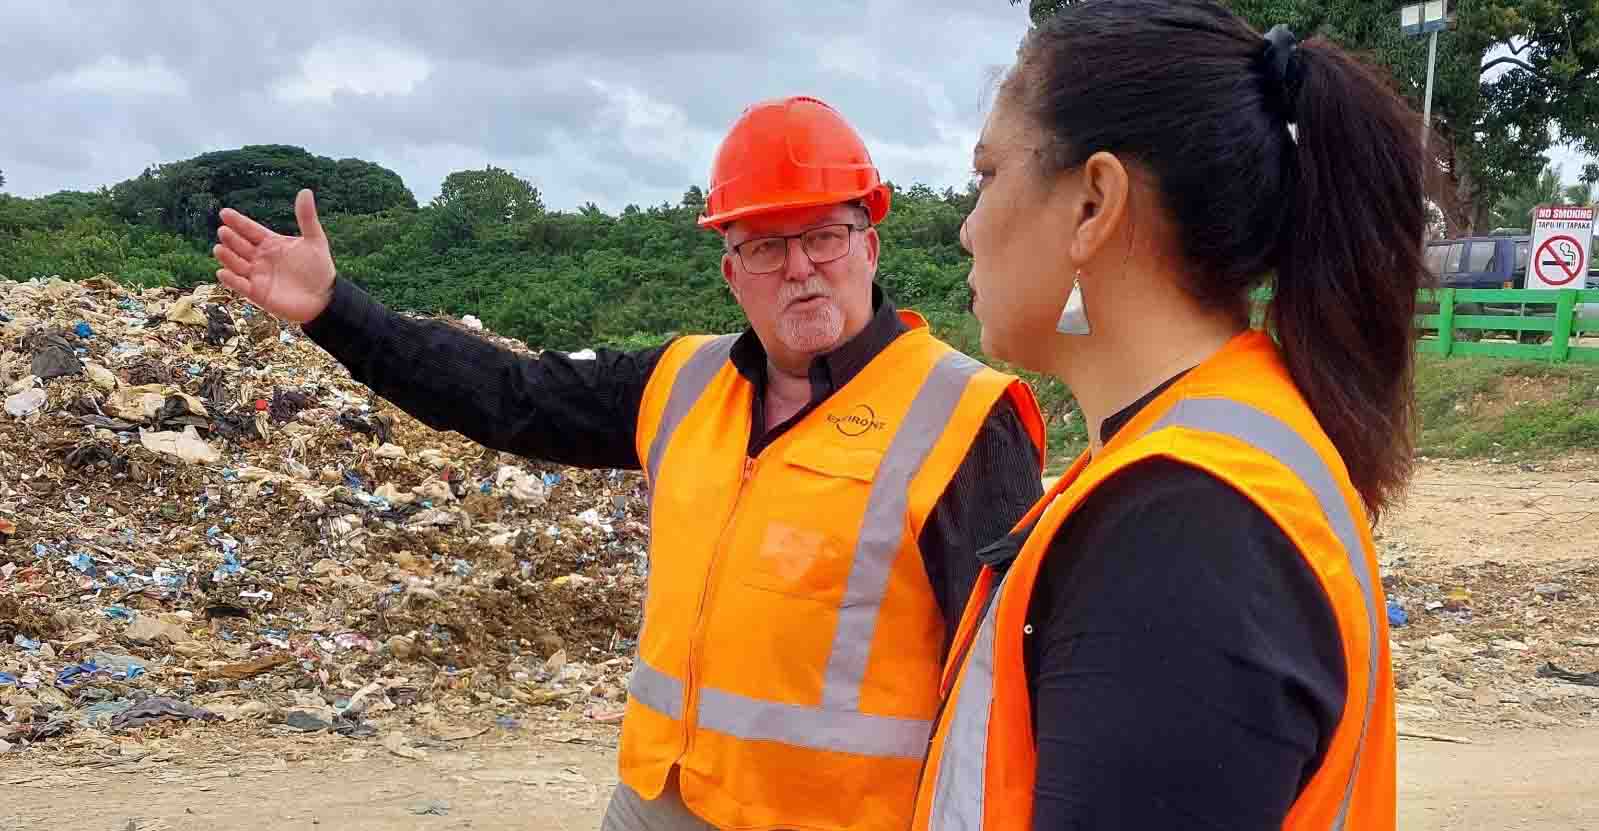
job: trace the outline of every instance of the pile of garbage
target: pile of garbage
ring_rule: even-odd
[[[401,717],[411,707],[513,722],[539,707],[604,721],[618,718],[640,612],[647,537],[643,483],[637,474],[535,464],[424,426],[368,391],[306,337],[216,287],[132,289],[103,276],[85,281],[0,282],[0,735],[0,753],[21,751],[76,731],[130,729],[157,722],[256,721],[280,730],[372,735],[371,719]],[[473,332],[525,353],[520,342]]]
[[[1491,560],[1465,565],[1440,565],[1428,559],[1396,553],[1383,562],[1397,694],[1397,706],[1400,722],[1544,727],[1599,725],[1599,603],[1599,560],[1504,563]]]

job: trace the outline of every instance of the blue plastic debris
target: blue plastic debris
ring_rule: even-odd
[[[87,322],[79,321],[75,325],[73,330],[75,335],[81,338],[88,338],[93,337],[93,330]]]
[[[105,652],[97,652],[92,657],[90,663],[94,665],[97,672],[105,672],[117,679],[132,680],[146,674],[147,670],[144,662],[134,656]]]
[[[16,676],[12,674],[4,672],[0,672],[0,686],[18,686],[18,680]]]
[[[456,576],[463,577],[468,577],[473,573],[473,569],[472,565],[460,559],[456,559],[453,563],[453,571]]]
[[[548,487],[552,487],[562,481],[562,476],[557,473],[551,473],[547,472],[542,475],[543,483]]]
[[[56,680],[57,686],[68,686],[78,683],[100,670],[91,659],[82,663],[65,667],[58,673]]]
[[[242,570],[242,566],[233,550],[224,543],[225,549],[223,562],[213,571],[213,581],[222,582],[229,576],[239,574]]]
[[[349,472],[345,472],[343,478],[344,483],[353,490],[360,491],[364,491],[365,487],[362,479],[356,474]]]
[[[1390,626],[1395,627],[1400,627],[1405,626],[1408,622],[1408,614],[1398,602],[1394,601],[1389,601],[1387,605],[1387,613]]]
[[[177,589],[182,587],[186,581],[185,574],[166,567],[159,567],[153,570],[149,580],[167,589]]]
[[[14,636],[13,643],[17,646],[30,652],[37,652],[41,647],[41,642],[27,637],[19,633]]]
[[[65,559],[83,574],[94,574],[94,563],[92,558],[89,554],[82,552],[76,552]]]
[[[41,543],[35,543],[33,550],[34,555],[41,558],[48,557],[50,552],[48,547]]]
[[[105,608],[103,612],[108,618],[116,620],[131,621],[135,618],[135,611],[118,605],[114,605]]]
[[[491,494],[493,486],[491,481],[486,480],[481,484],[480,489],[481,493],[486,494]]]
[[[12,322],[12,318],[3,311],[0,311],[0,323]]]

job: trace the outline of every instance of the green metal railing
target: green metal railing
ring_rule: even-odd
[[[1487,290],[1446,288],[1421,293],[1418,302],[1437,305],[1437,313],[1419,315],[1416,322],[1423,331],[1434,330],[1437,334],[1423,337],[1418,344],[1418,352],[1443,356],[1481,356],[1564,362],[1599,363],[1599,347],[1580,345],[1577,340],[1585,333],[1599,334],[1599,315],[1582,316],[1581,304],[1599,303],[1599,290]],[[1544,343],[1501,342],[1460,337],[1463,332],[1480,335],[1490,332],[1514,333],[1518,340],[1543,340],[1542,333],[1550,335]],[[1460,306],[1479,307],[1484,305],[1499,307],[1518,307],[1519,313],[1481,314],[1460,314]]]
[[[1442,356],[1483,356],[1537,361],[1599,363],[1599,346],[1584,345],[1579,340],[1585,336],[1599,337],[1599,289],[1569,290],[1489,290],[1444,288],[1419,292],[1417,302],[1427,309],[1436,308],[1436,312],[1416,316],[1421,335],[1417,352]],[[1261,323],[1265,303],[1271,298],[1268,288],[1254,292],[1256,326]],[[1508,333],[1510,342],[1486,338],[1493,333]],[[1597,304],[1585,317],[1583,304]],[[1498,313],[1483,313],[1486,305]]]

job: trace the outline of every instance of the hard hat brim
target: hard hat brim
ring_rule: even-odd
[[[727,224],[754,216],[790,210],[849,203],[860,201],[866,204],[871,224],[879,224],[889,213],[891,202],[890,190],[884,185],[879,184],[857,192],[831,193],[822,194],[810,193],[782,195],[759,203],[746,205],[716,214],[702,216],[696,221],[699,227],[713,229],[724,234]]]

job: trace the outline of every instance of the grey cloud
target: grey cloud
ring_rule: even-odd
[[[703,184],[717,139],[744,106],[764,98],[799,93],[816,95],[839,107],[865,134],[894,147],[879,159],[891,179],[960,186],[965,157],[938,129],[977,131],[990,67],[1009,63],[1026,24],[1026,13],[999,0],[821,0],[812,4],[718,0],[689,3],[623,2],[434,3],[361,1],[337,3],[281,2],[268,7],[151,0],[119,3],[3,4],[0,26],[14,46],[0,53],[0,98],[20,102],[27,116],[0,136],[0,162],[10,192],[31,195],[67,188],[88,189],[134,176],[147,164],[250,143],[291,142],[323,155],[367,158],[398,170],[421,201],[433,196],[445,174],[462,167],[507,166],[536,182],[553,207],[569,208],[591,198],[607,209],[677,198],[688,185]],[[367,95],[344,88],[323,99],[283,100],[273,90],[298,78],[307,52],[350,42],[418,56],[428,74],[406,92]],[[112,56],[135,68],[154,65],[183,80],[180,94],[63,91],[50,82]],[[625,108],[610,95],[638,96],[661,122],[628,127]],[[356,48],[345,63],[382,62]]]

